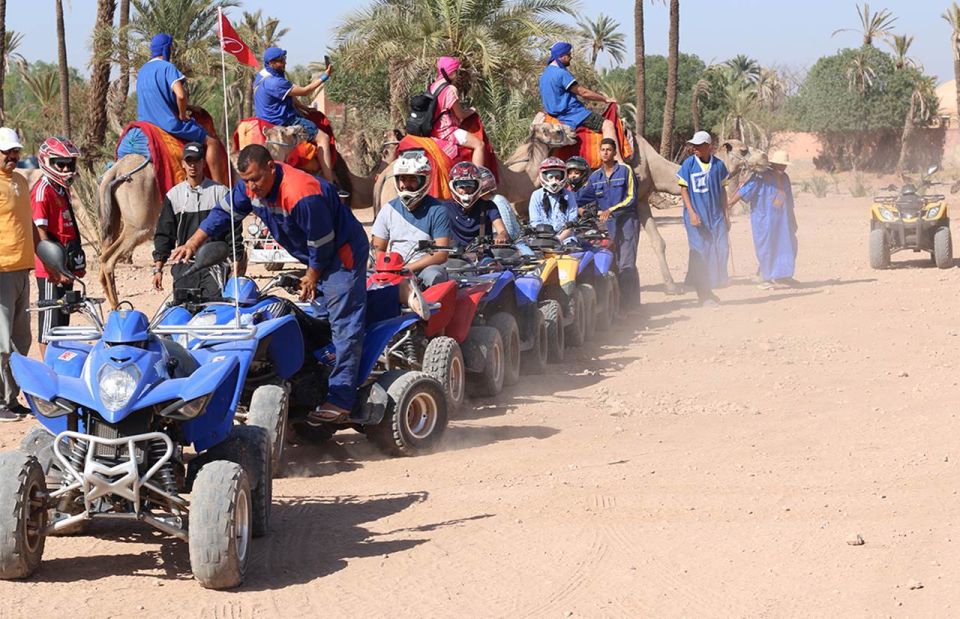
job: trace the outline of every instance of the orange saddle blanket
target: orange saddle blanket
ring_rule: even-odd
[[[578,155],[586,159],[590,167],[594,169],[600,167],[599,149],[600,143],[603,138],[602,134],[581,126],[576,129],[578,144],[562,147],[554,155],[564,160]],[[628,137],[618,113],[618,104],[610,104],[604,112],[603,117],[614,122],[620,147],[621,157],[625,160],[631,159],[634,153],[632,141],[627,139]],[[549,115],[544,112],[544,122],[552,124],[562,124],[559,120]]]
[[[275,125],[256,117],[250,117],[241,120],[232,136],[232,146],[235,152],[250,144],[265,144],[267,139],[263,131]],[[314,163],[317,147],[309,142],[299,142],[287,157],[286,163],[314,174],[319,171]],[[318,110],[313,110],[308,119],[317,124],[318,128],[329,136],[331,148],[331,163],[336,166],[337,156],[337,150],[332,126],[328,118]]]

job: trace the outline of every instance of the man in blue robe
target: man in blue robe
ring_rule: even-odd
[[[792,285],[798,246],[796,233],[797,227],[790,179],[785,171],[790,161],[785,151],[775,151],[769,158],[769,168],[760,170],[741,186],[731,199],[729,206],[736,204],[741,199],[750,203],[751,226],[761,279],[761,288],[768,289],[778,285]]]
[[[149,123],[185,142],[197,142],[205,145],[205,160],[212,179],[221,184],[228,184],[226,163],[220,156],[221,149],[215,137],[209,135],[190,115],[191,108],[186,87],[186,78],[170,60],[172,52],[173,40],[168,33],[159,33],[152,38],[150,44],[150,59],[137,71],[137,120]]]
[[[685,283],[696,290],[700,304],[704,306],[718,306],[719,300],[713,292],[714,288],[725,285],[727,281],[728,237],[729,221],[725,186],[728,175],[724,162],[712,155],[712,138],[706,131],[697,131],[688,143],[694,152],[681,166],[677,174],[684,206],[683,220],[689,242],[689,262]]]
[[[601,141],[600,150],[601,166],[592,173],[577,195],[578,205],[582,207],[592,203],[597,203],[600,223],[606,225],[614,250],[617,267],[622,309],[628,310],[640,304],[640,284],[636,264],[640,227],[637,205],[637,183],[633,170],[615,159],[617,145],[614,140],[605,138]]]

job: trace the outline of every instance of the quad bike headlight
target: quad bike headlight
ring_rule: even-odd
[[[939,215],[941,211],[941,206],[934,206],[927,211],[925,215],[925,219],[936,219]]]
[[[101,400],[106,408],[112,412],[118,410],[127,404],[134,393],[141,376],[139,369],[132,364],[121,368],[110,366],[104,366],[98,374],[99,392]]]
[[[896,221],[896,214],[892,211],[888,209],[884,208],[880,208],[878,211],[881,218],[885,221]]]

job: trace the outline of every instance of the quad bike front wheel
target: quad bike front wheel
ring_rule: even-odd
[[[593,285],[584,283],[577,285],[583,299],[584,309],[584,341],[590,341],[594,336],[596,331],[597,321],[597,297],[596,290]]]
[[[268,533],[272,506],[272,467],[270,438],[266,429],[255,425],[235,425],[227,439],[216,445],[200,456],[201,467],[212,461],[227,461],[240,465],[245,472],[250,487],[251,533],[253,537],[262,537]]]
[[[452,338],[445,336],[440,336],[430,340],[426,347],[423,358],[423,371],[437,379],[444,386],[447,399],[448,409],[453,414],[464,403],[466,376],[462,352],[458,343]]]
[[[519,327],[514,316],[506,312],[498,312],[489,319],[488,324],[499,331],[503,345],[504,361],[504,385],[516,385],[519,381],[521,356]]]
[[[565,335],[562,316],[562,310],[558,301],[550,299],[540,304],[539,309],[543,317],[547,328],[548,356],[549,362],[556,363],[563,362],[565,354]]]
[[[59,487],[64,479],[64,473],[59,462],[53,452],[54,435],[43,426],[37,425],[28,432],[21,441],[19,449],[24,453],[36,457],[44,473],[47,486],[51,488]],[[52,523],[80,513],[85,509],[80,490],[62,496],[48,513],[48,519]],[[66,528],[48,532],[49,537],[82,535],[89,526],[90,521],[84,518]]]
[[[0,454],[0,579],[26,578],[36,571],[41,562],[45,544],[45,529],[47,525],[46,486],[43,470],[35,457],[17,450]]]
[[[243,582],[251,550],[252,524],[251,493],[247,476],[240,464],[222,460],[206,463],[198,473],[193,486],[189,517],[189,553],[191,568],[195,577],[203,587],[210,589],[225,589],[235,587]]]
[[[936,266],[941,269],[951,268],[953,265],[952,242],[951,230],[948,226],[944,226],[937,229],[934,235],[934,247],[933,256]]]
[[[436,447],[446,430],[448,422],[448,412],[445,390],[435,378],[423,372],[409,371],[389,371],[379,378],[378,382],[387,392],[388,400],[383,419],[376,425],[367,427],[366,436],[384,452],[396,456],[414,456],[430,451]]]
[[[890,263],[890,251],[885,230],[880,227],[870,230],[869,245],[869,256],[871,269],[885,269],[889,267]]]
[[[490,326],[473,326],[470,330],[464,344],[464,353],[466,360],[480,359],[474,363],[468,363],[468,367],[481,366],[480,372],[471,372],[468,376],[467,385],[467,394],[471,397],[490,397],[498,395],[502,390],[504,382],[505,370],[505,356],[503,340],[498,330]]]
[[[585,323],[586,314],[584,301],[579,289],[574,289],[567,302],[568,311],[572,316],[573,320],[567,325],[565,336],[567,346],[578,347],[583,346],[586,326]]]
[[[533,320],[532,330],[534,339],[532,347],[522,353],[521,362],[521,370],[523,374],[534,375],[544,373],[548,362],[549,346],[549,335],[546,321],[539,308],[534,308],[532,312]]]

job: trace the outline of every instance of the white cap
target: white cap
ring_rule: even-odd
[[[688,144],[697,145],[707,144],[712,143],[712,139],[709,133],[705,131],[697,131],[690,140],[687,141]]]
[[[23,145],[20,143],[18,134],[14,129],[6,127],[0,127],[0,151],[6,151],[14,149],[23,149]]]
[[[771,164],[775,164],[787,166],[790,162],[788,153],[783,150],[777,150],[772,153],[769,157],[769,161]]]

